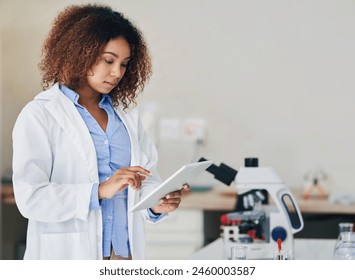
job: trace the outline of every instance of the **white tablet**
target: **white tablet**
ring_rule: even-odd
[[[183,185],[186,183],[190,184],[199,174],[211,165],[214,161],[204,161],[202,162],[192,163],[184,165],[177,171],[167,179],[163,182],[150,193],[144,197],[130,209],[130,212],[151,208],[158,205],[161,198],[165,197],[169,193],[182,189]]]

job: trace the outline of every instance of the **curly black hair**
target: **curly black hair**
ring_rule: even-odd
[[[87,73],[96,63],[102,53],[105,46],[110,40],[122,37],[126,39],[130,47],[131,55],[126,72],[119,84],[109,93],[115,106],[121,101],[125,109],[133,102],[135,105],[135,100],[137,96],[143,89],[147,80],[149,79],[152,73],[152,67],[151,60],[146,43],[140,30],[129,20],[121,13],[115,11],[109,6],[98,4],[87,4],[83,5],[73,5],[69,6],[59,13],[55,20],[47,38],[44,43],[42,50],[42,59],[39,65],[39,68],[42,74],[42,85],[45,90],[52,84],[59,82],[66,85],[74,90],[78,89],[85,85],[87,81]]]

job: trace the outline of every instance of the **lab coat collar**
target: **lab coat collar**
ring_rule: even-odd
[[[45,107],[62,128],[72,141],[74,146],[77,148],[89,172],[92,182],[98,182],[98,173],[96,152],[95,147],[90,134],[84,121],[75,107],[72,101],[60,91],[58,82],[49,89],[39,94],[35,97],[35,100],[47,100]]]
[[[48,101],[45,106],[49,112],[71,139],[73,143],[81,155],[89,172],[91,178],[93,182],[98,182],[98,173],[96,152],[95,147],[90,134],[84,121],[80,115],[74,104],[60,89],[58,82],[49,89],[38,94],[35,98],[37,100],[44,100]],[[140,155],[138,139],[137,131],[138,123],[138,111],[136,108],[132,109],[123,110],[123,106],[120,105],[114,108],[116,112],[119,116],[127,129],[131,143],[131,165],[137,165],[139,162]]]

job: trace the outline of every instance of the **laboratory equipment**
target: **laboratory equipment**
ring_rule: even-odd
[[[282,241],[279,237],[277,240],[277,248],[275,252],[274,253],[274,260],[284,260],[284,252],[282,248]]]
[[[329,191],[327,191],[326,187],[327,183],[326,182],[328,178],[328,176],[323,170],[319,169],[315,170],[313,170],[308,172],[304,175],[305,187],[305,189],[302,196],[304,199],[315,198],[323,199],[327,199],[329,195]]]
[[[258,158],[246,158],[244,167],[240,168],[238,171],[224,164],[217,166],[213,164],[205,170],[215,175],[216,179],[228,185],[235,184],[238,195],[238,203],[236,207],[237,211],[228,213],[223,217],[221,217],[221,235],[224,241],[224,255],[227,259],[230,251],[230,247],[240,243],[248,247],[248,259],[273,259],[274,252],[277,245],[277,240],[281,239],[284,249],[293,253],[293,235],[303,229],[304,223],[298,206],[292,194],[278,175],[271,167],[258,167]],[[200,161],[204,161],[207,159],[201,158]],[[247,206],[245,211],[242,206]]]
[[[353,239],[353,234],[352,236],[354,224],[352,223],[346,222],[342,222],[340,223],[339,224],[339,234],[335,245],[333,257],[335,259],[339,259],[343,258],[346,253],[346,251],[349,251],[352,245],[347,243],[351,242],[355,242],[355,240],[351,240]],[[345,242],[345,245],[342,244]]]
[[[335,249],[333,257],[334,260],[355,260],[355,233],[353,232],[346,232],[348,233],[343,236],[343,238],[336,249]]]
[[[231,259],[234,260],[245,260],[247,259],[247,255],[248,247],[244,245],[235,245],[231,247]]]

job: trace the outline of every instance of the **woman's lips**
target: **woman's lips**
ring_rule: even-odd
[[[104,82],[110,85],[110,86],[115,87],[117,85],[117,81],[116,83],[106,82],[108,81]]]

